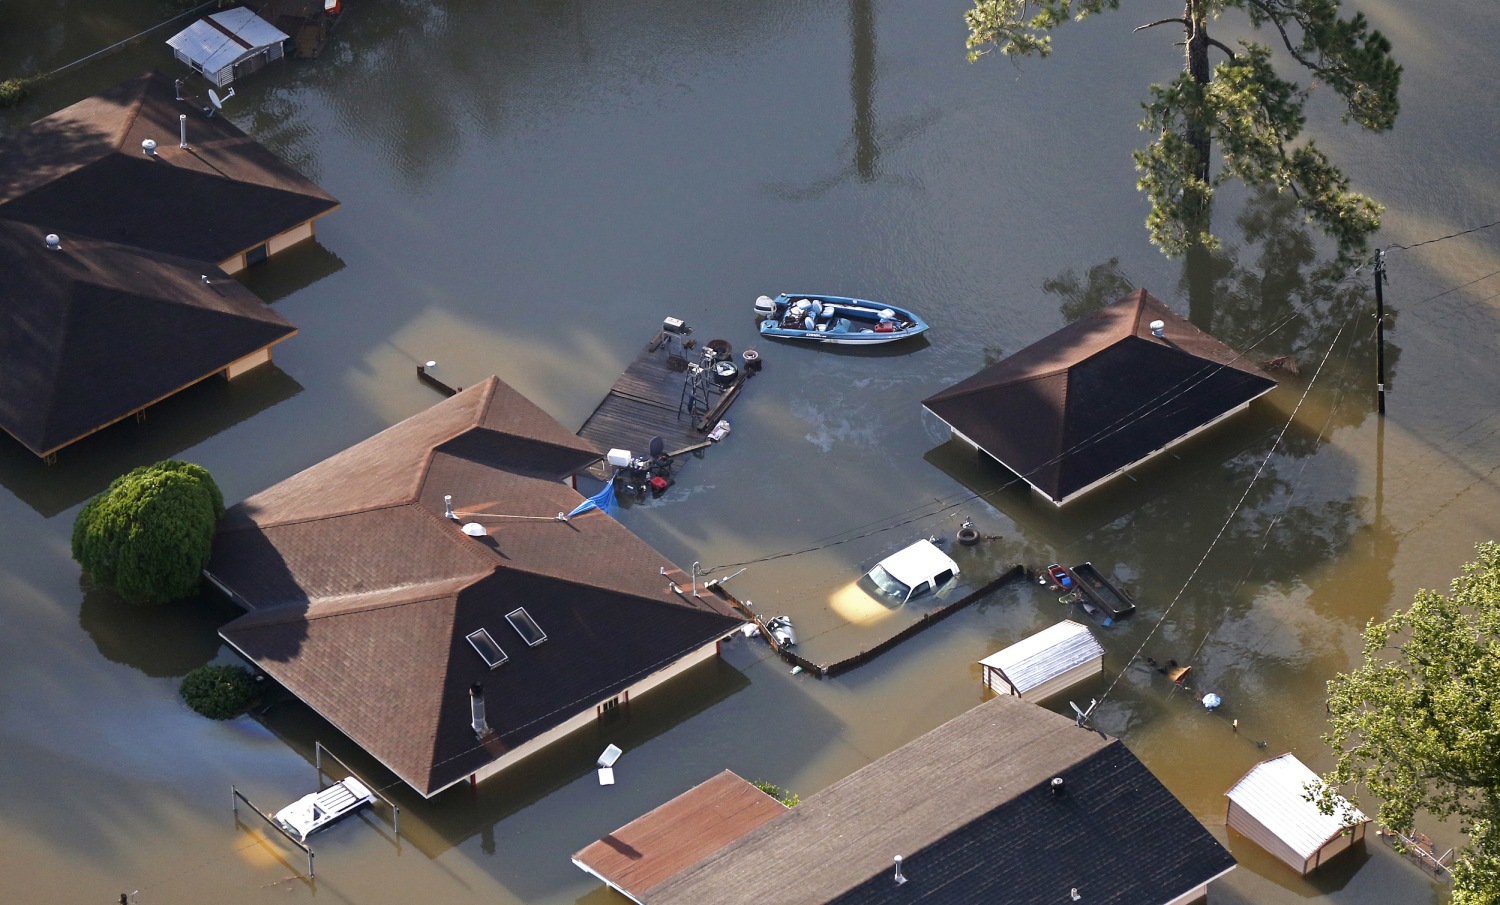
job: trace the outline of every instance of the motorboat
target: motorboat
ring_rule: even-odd
[[[784,615],[778,615],[766,621],[765,626],[779,647],[791,647],[796,645],[797,641],[795,631],[790,618]]]
[[[762,296],[755,302],[755,312],[760,318],[759,332],[762,336],[843,345],[875,345],[912,337],[925,332],[929,326],[911,310],[862,299],[824,295],[783,293],[774,298]]]
[[[275,822],[287,832],[304,843],[311,834],[327,826],[362,807],[375,801],[375,795],[358,779],[350,777],[320,791],[311,793],[284,807],[274,815]]]

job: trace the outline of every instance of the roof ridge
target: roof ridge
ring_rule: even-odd
[[[128,108],[126,115],[122,120],[118,140],[114,144],[114,152],[124,152],[124,144],[143,108],[149,90],[150,72],[149,72],[137,79],[137,93]]]

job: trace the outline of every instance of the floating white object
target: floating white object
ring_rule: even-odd
[[[1220,706],[1222,702],[1221,698],[1218,694],[1210,692],[1204,695],[1202,699],[1202,703],[1206,710],[1212,711]]]

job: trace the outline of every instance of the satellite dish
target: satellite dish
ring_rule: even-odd
[[[1086,710],[1080,708],[1076,703],[1069,701],[1069,705],[1076,712],[1076,725],[1082,727],[1089,718],[1097,705],[1097,700],[1091,699],[1090,704]]]
[[[485,536],[487,532],[483,525],[476,522],[470,522],[463,525],[461,529],[463,533],[471,537],[481,537]]]
[[[214,89],[210,88],[207,92],[212,106],[217,110],[222,108],[222,101],[219,95]]]
[[[664,448],[664,443],[663,438],[659,436],[654,436],[649,443],[649,452],[652,459],[658,458],[663,454]]]

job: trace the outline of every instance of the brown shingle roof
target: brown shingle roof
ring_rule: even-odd
[[[0,142],[0,218],[24,222],[61,235],[87,236],[191,258],[219,263],[280,233],[335,209],[338,202],[220,115],[207,119],[191,100],[176,101],[173,80],[155,71],[118,85],[42,119]],[[179,149],[179,117],[187,114],[189,149]],[[147,138],[157,141],[157,155],[148,158],[140,144]]]
[[[0,425],[35,453],[45,455],[220,370],[231,363],[294,334],[295,328],[212,264],[66,234],[58,251],[46,248],[42,229],[0,220],[0,388]]]
[[[1145,458],[1179,438],[1273,389],[1276,381],[1250,361],[1194,326],[1144,290],[1136,290],[1117,302],[1066,327],[923,401],[924,406],[1053,500],[1061,502],[1098,481]],[[1148,325],[1154,320],[1165,321],[1164,338],[1153,337]]]
[[[599,459],[599,454],[509,387],[493,377],[233,507],[221,524],[208,572],[251,612],[222,629],[225,638],[423,794],[431,794],[730,631],[741,620],[714,598],[684,598],[669,592],[659,569],[670,564],[611,517],[595,510],[560,522],[551,517],[576,507],[583,498],[560,478]],[[483,684],[492,736],[481,745],[470,727],[468,687]],[[509,656],[509,662],[490,670],[466,638],[484,627]],[[549,637],[529,648],[505,617],[522,606]],[[490,530],[484,539],[469,538],[444,516],[444,495],[451,493],[460,519],[479,521]]]
[[[859,770],[649,891],[646,905],[752,905],[756,903],[956,903],[1024,905],[1066,902],[1073,887],[1095,905],[1161,905],[1232,868],[1235,860],[1118,741],[1074,725],[1074,721],[1010,696],[999,696]],[[893,856],[903,855],[906,885],[893,883]],[[1064,793],[1053,796],[1048,785],[1053,777],[1064,778]]]
[[[639,901],[653,887],[698,862],[757,827],[785,813],[786,806],[727,769],[574,854],[572,861]]]

